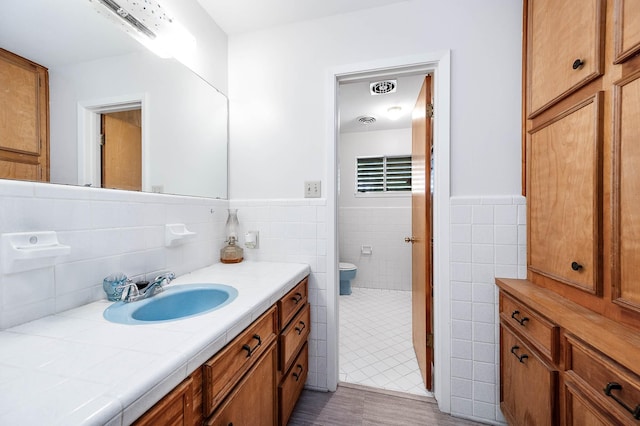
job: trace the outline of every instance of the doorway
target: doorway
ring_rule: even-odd
[[[122,189],[138,189],[148,191],[148,169],[145,165],[145,159],[149,157],[148,128],[148,105],[145,94],[135,94],[82,102],[78,103],[78,184],[91,187],[106,187]],[[129,140],[132,134],[135,140],[133,144],[120,145],[116,149],[105,152],[105,146],[103,138],[105,121],[105,117],[112,117],[111,124],[115,124],[115,134],[126,135],[120,140]],[[111,163],[119,166],[120,171],[110,171],[106,177],[107,181],[105,186],[104,164],[105,160],[109,163],[108,157],[112,157]],[[129,167],[135,167],[135,174],[127,176]],[[116,176],[115,184],[109,184],[109,176]],[[118,165],[115,159],[122,159]],[[114,147],[113,143],[110,148]]]
[[[434,377],[434,395],[442,412],[451,412],[451,374],[449,362],[451,351],[449,279],[450,275],[449,247],[450,149],[450,122],[451,56],[449,50],[437,52],[345,65],[329,70],[326,75],[326,92],[327,108],[326,125],[327,133],[333,142],[327,144],[327,207],[329,214],[327,218],[328,243],[327,248],[327,374],[327,388],[332,391],[336,390],[339,379],[339,342],[338,329],[339,323],[338,300],[339,283],[338,256],[338,161],[337,154],[339,137],[338,130],[338,86],[340,82],[366,74],[371,75],[378,73],[387,74],[400,71],[414,71],[433,72],[435,77],[434,94],[435,115],[434,120],[434,198],[433,202],[434,250],[434,363],[437,373]]]
[[[396,71],[387,73],[363,74],[338,83],[338,109],[340,113],[338,148],[339,179],[338,216],[338,236],[341,277],[354,276],[349,282],[341,281],[338,304],[339,314],[339,378],[342,383],[360,385],[422,396],[432,396],[431,366],[432,356],[427,347],[433,345],[426,336],[430,328],[432,308],[426,299],[417,304],[416,299],[423,298],[431,276],[431,260],[422,259],[418,262],[415,254],[426,256],[424,243],[431,233],[430,210],[427,218],[425,205],[416,215],[416,202],[431,205],[429,197],[425,198],[425,182],[428,193],[430,177],[429,167],[425,170],[425,151],[431,147],[424,134],[424,125],[418,135],[421,140],[420,151],[416,151],[416,122],[431,121],[423,114],[416,114],[417,101],[425,86],[425,70]],[[424,280],[418,288],[412,281]],[[421,196],[416,196],[418,188],[422,188]],[[423,163],[415,163],[419,155]],[[421,338],[416,339],[416,330]]]

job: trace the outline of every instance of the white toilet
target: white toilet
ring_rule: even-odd
[[[352,293],[351,284],[351,280],[356,277],[357,268],[354,264],[343,262],[339,262],[339,268],[340,290],[340,295],[349,295]]]

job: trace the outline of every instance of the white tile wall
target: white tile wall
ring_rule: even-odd
[[[451,414],[493,423],[505,422],[499,407],[499,338],[498,295],[494,277],[526,278],[526,208],[524,196],[506,196],[502,197],[452,197],[450,223],[451,249],[451,370]]]
[[[326,268],[327,244],[326,199],[303,199],[301,200],[230,200],[230,207],[238,209],[240,243],[244,244],[244,232],[249,231],[259,231],[259,245],[257,249],[244,248],[244,258],[248,260],[263,261],[300,262],[310,265],[311,271],[309,282],[309,298],[311,305],[311,319],[312,325],[309,343],[309,370],[306,387],[327,390],[327,273]]]
[[[358,269],[355,278],[352,282],[352,286],[369,288],[411,291],[411,244],[404,242],[404,238],[411,235],[411,206],[408,207],[343,207],[339,209],[339,243],[340,261],[352,263],[356,265]],[[363,245],[372,246],[372,255],[363,254],[361,249]]]
[[[168,269],[180,274],[205,266],[218,261],[218,250],[222,246],[224,225],[228,201],[191,197],[186,197],[14,181],[1,181],[0,186],[0,234],[33,231],[57,231],[60,243],[71,246],[71,253],[67,256],[59,258],[55,266],[18,273],[7,274],[0,270],[0,330],[104,298],[101,279],[114,272],[121,271],[131,277],[150,277],[159,271]],[[196,238],[180,246],[168,248],[164,246],[165,223],[185,223],[188,229],[197,233]]]

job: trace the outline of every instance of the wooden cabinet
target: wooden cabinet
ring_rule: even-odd
[[[267,351],[276,340],[277,322],[276,307],[274,306],[269,310],[238,336],[220,352],[202,366],[204,379],[203,396],[204,417],[208,417],[254,364],[263,352]],[[274,375],[276,370],[273,368]]]
[[[49,115],[48,70],[40,65],[0,48],[0,108],[0,178],[40,181],[49,181]]]
[[[614,23],[615,27],[614,31],[615,57],[614,63],[618,64],[623,62],[640,52],[640,26],[636,24],[640,19],[640,3],[632,0],[616,0],[614,5],[615,11]]]
[[[602,74],[603,70],[603,55],[605,0],[560,1],[556,0],[532,0],[528,2],[527,43],[527,83],[530,89],[527,93],[527,102],[528,116],[533,117]]]
[[[525,68],[523,137],[525,145],[526,171],[528,280],[609,318],[640,329],[640,196],[640,149],[637,119],[640,113],[640,4],[627,0],[586,0],[577,5],[575,0],[525,0]],[[584,63],[574,69],[565,65],[576,57]]]
[[[272,426],[278,424],[286,425],[305,384],[308,370],[308,348],[307,341],[310,330],[310,307],[307,302],[308,282],[307,277],[229,343],[136,421],[135,425],[215,425],[226,426],[231,425]]]
[[[203,415],[199,412],[200,406],[197,401],[201,394],[197,390],[201,388],[201,371],[197,370],[149,410],[134,423],[134,426],[178,425],[182,425],[186,426],[191,425],[201,424]]]
[[[532,345],[525,343],[524,339],[518,338],[507,326],[501,325],[501,408],[506,419],[513,424],[553,425],[557,424],[558,409],[557,411],[558,372],[546,359],[534,350]]]
[[[278,416],[280,425],[286,425],[303,388],[308,372],[308,349],[307,342],[310,331],[310,308],[307,302],[308,282],[306,278],[294,288],[278,302],[280,317],[279,356],[279,371],[280,379],[278,387]]]
[[[528,146],[528,208],[529,266],[530,270],[594,294],[601,294],[600,266],[601,218],[599,213],[601,206],[602,94],[596,93],[545,121],[531,130]]]
[[[546,289],[524,280],[498,279],[497,283],[500,288],[500,309],[501,331],[500,347],[501,365],[501,408],[510,425],[547,424],[576,425],[640,425],[640,332],[634,328],[621,324],[583,307]]]
[[[224,402],[220,406],[212,417],[205,424],[209,426],[219,426],[238,425],[273,426],[277,424],[276,399],[276,360],[277,351],[275,345],[271,345]]]
[[[640,2],[628,0],[524,0],[524,76],[523,132],[527,205],[527,243],[528,267],[526,280],[496,279],[500,288],[502,408],[511,424],[537,424],[549,421],[548,412],[535,421],[528,415],[540,401],[523,390],[521,380],[530,380],[529,385],[553,400],[550,421],[569,425],[601,425],[640,424],[640,196],[640,126]],[[534,358],[537,372],[525,377],[520,360],[511,350],[515,346],[526,348],[526,362]]]
[[[640,128],[637,121],[640,116],[640,71],[636,71],[615,83],[614,90],[614,171],[615,175],[614,179],[616,191],[614,195],[614,264],[613,297],[614,302],[628,309],[640,312],[640,196],[640,143]]]

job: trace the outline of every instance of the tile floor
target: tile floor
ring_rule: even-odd
[[[433,396],[424,388],[411,339],[411,291],[384,290],[353,287],[351,295],[339,297],[339,378],[341,382],[351,383],[383,389],[425,396]]]

